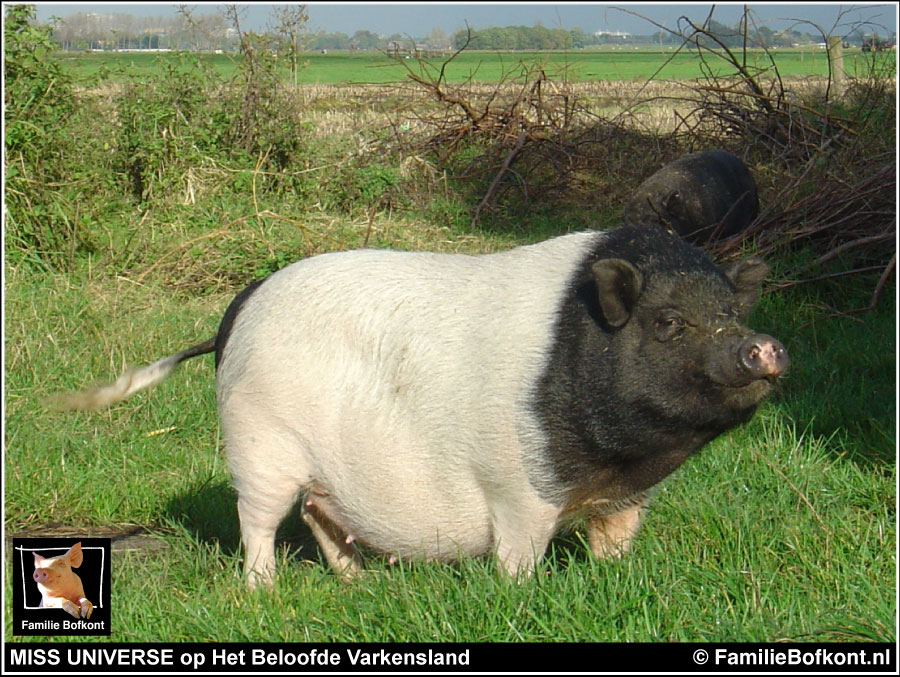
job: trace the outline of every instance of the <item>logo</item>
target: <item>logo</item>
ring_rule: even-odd
[[[39,635],[43,636],[66,635],[110,635],[110,563],[111,541],[107,538],[13,538],[13,635]]]

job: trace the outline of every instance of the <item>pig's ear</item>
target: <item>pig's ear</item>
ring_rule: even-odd
[[[662,215],[670,216],[681,211],[682,211],[682,202],[680,194],[677,190],[672,190],[660,200],[660,213],[661,219],[666,218]]]
[[[72,568],[77,568],[81,566],[83,559],[83,555],[80,542],[78,542],[70,548],[64,557],[68,560]]]
[[[629,319],[633,308],[641,292],[643,282],[641,273],[630,262],[620,259],[601,259],[592,265],[591,270],[596,284],[599,303],[605,319],[610,326],[616,328],[623,326]]]
[[[769,267],[761,258],[753,257],[728,264],[723,267],[723,272],[736,288],[736,293],[739,302],[743,307],[748,308],[754,304],[758,296],[762,282],[769,273]]]
[[[40,562],[42,562],[44,558],[43,556],[38,553],[34,552],[33,555],[34,556],[35,566],[40,566]]]

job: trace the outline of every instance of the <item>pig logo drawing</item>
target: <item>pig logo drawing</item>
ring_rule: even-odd
[[[14,556],[12,560],[13,592],[13,636],[65,636],[82,635],[109,636],[111,632],[111,576],[110,571],[112,542],[110,538],[74,534],[70,536],[29,536],[12,538]]]
[[[80,541],[74,545],[63,556],[45,557],[35,551],[34,555],[34,568],[33,578],[42,596],[41,607],[61,608],[74,617],[88,619],[93,611],[93,604],[86,598],[81,578],[72,570],[79,568],[84,560]]]

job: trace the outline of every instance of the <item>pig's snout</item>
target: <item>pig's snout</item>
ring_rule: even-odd
[[[46,582],[49,577],[49,573],[43,569],[36,569],[33,574],[33,580],[38,583],[42,583]]]
[[[753,379],[760,379],[764,378],[773,381],[787,369],[789,362],[786,350],[778,340],[768,335],[762,334],[754,334],[745,339],[739,346],[738,354],[741,365]]]

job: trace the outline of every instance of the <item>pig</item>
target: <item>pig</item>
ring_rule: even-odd
[[[74,617],[88,619],[93,611],[93,604],[86,598],[81,579],[72,569],[81,567],[83,559],[80,541],[74,545],[62,556],[47,558],[35,552],[33,577],[42,595],[41,607],[61,608]]]
[[[574,233],[503,252],[478,256],[374,250],[329,253],[296,262],[247,287],[229,304],[214,338],[122,376],[113,384],[62,397],[61,406],[88,409],[102,407],[162,380],[185,358],[215,352],[217,405],[228,462],[237,494],[245,573],[251,587],[273,581],[275,531],[296,503],[332,568],[349,578],[361,570],[360,552],[373,551],[388,557],[444,561],[494,554],[503,570],[518,578],[530,575],[558,529],[585,523],[591,552],[598,557],[618,557],[628,550],[649,500],[649,490],[713,438],[748,419],[789,364],[785,349],[774,337],[754,332],[742,324],[768,270],[756,257],[718,267],[701,250],[660,228],[622,227],[611,231]]]
[[[737,156],[722,150],[712,150],[686,156],[666,165],[643,182],[623,210],[623,224],[628,225],[662,225],[699,246],[732,236],[746,229],[758,215],[759,208],[757,188],[749,169]]]

